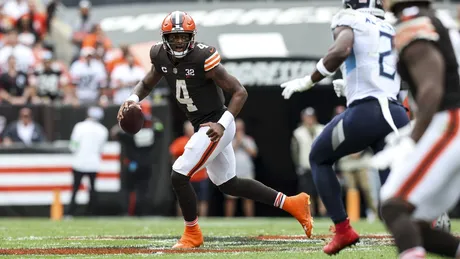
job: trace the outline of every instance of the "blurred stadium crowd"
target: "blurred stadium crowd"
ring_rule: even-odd
[[[0,80],[1,92],[0,96],[1,102],[14,105],[35,104],[55,104],[66,105],[99,104],[104,106],[111,102],[119,104],[129,95],[132,86],[145,76],[145,71],[130,53],[128,45],[114,49],[111,42],[91,16],[91,4],[88,0],[79,2],[80,14],[79,19],[74,21],[71,39],[73,46],[73,57],[72,62],[68,64],[56,59],[53,42],[49,38],[50,25],[55,13],[57,1],[51,1],[41,11],[36,5],[34,0],[8,0],[2,4],[0,16],[0,35],[1,39],[0,58],[1,75]]]

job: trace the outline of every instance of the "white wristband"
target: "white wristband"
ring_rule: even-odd
[[[320,59],[316,66],[316,68],[320,74],[321,74],[326,77],[330,76],[334,74],[334,72],[332,72],[328,71],[324,65],[323,60],[324,59]]]
[[[225,111],[221,118],[219,119],[218,123],[222,125],[226,130],[234,120],[234,117],[232,113],[228,111]]]
[[[133,101],[137,103],[138,103],[140,99],[139,98],[136,94],[132,94],[126,101]]]

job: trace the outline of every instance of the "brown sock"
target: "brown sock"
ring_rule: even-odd
[[[255,180],[251,179],[247,179],[235,177],[228,181],[218,187],[220,191],[228,195],[249,199],[263,203],[268,205],[272,205],[281,208],[283,203],[285,199],[285,195]]]
[[[416,223],[412,221],[411,217],[411,213],[410,209],[405,201],[398,199],[394,199],[385,202],[382,206],[382,216],[386,225],[388,229],[392,234],[399,252],[402,253],[416,247],[423,247],[423,241],[421,237],[421,232],[419,227]]]
[[[434,229],[431,226],[428,222],[420,222],[416,222],[420,228],[423,239],[423,246],[426,250],[428,252],[434,253],[440,255],[455,258],[458,249],[460,244],[460,240],[449,233],[444,232],[440,230]]]
[[[184,218],[186,224],[194,222],[197,220],[197,201],[196,194],[189,180],[191,178],[173,171],[171,175],[172,185],[174,190]]]

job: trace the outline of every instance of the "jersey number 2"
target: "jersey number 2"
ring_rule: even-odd
[[[180,79],[176,80],[176,98],[178,102],[187,106],[187,110],[190,112],[194,112],[198,110],[196,106],[194,104],[193,100],[190,98],[189,93],[187,89],[186,82],[185,80],[178,80]]]
[[[385,58],[391,55],[392,51],[392,44],[393,36],[390,34],[380,31],[380,39],[381,43],[383,40],[384,44],[384,52],[380,52],[379,55],[380,77],[381,76],[394,80],[395,78],[396,71],[391,74],[392,73],[389,73],[385,72],[384,65]]]

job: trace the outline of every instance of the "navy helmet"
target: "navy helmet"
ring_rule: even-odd
[[[368,13],[381,18],[384,18],[385,14],[385,12],[383,6],[383,0],[342,0],[344,8],[349,8],[360,11],[361,12]]]

